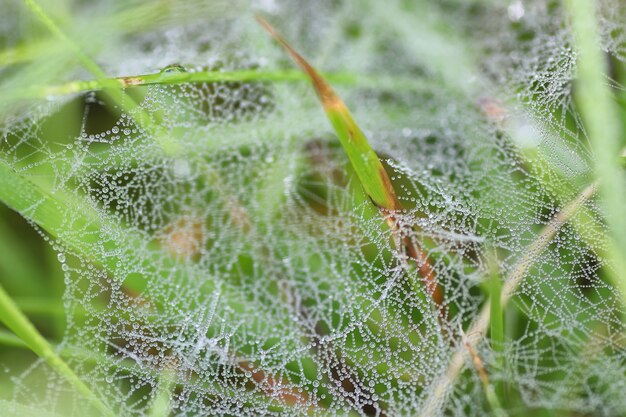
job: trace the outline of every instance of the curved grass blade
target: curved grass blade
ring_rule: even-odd
[[[258,21],[284,48],[291,57],[310,79],[321,103],[362,185],[365,192],[374,205],[381,211],[393,233],[396,247],[403,249],[407,255],[415,261],[427,291],[442,312],[443,291],[435,279],[434,272],[427,257],[418,244],[409,237],[400,233],[399,220],[396,214],[402,208],[391,183],[390,179],[377,155],[368,142],[366,137],[355,121],[346,105],[321,75],[294,49],[290,46],[266,20],[261,17],[257,16]]]
[[[388,210],[400,210],[400,206],[388,176],[385,171],[383,166],[349,111],[347,107],[321,75],[298,53],[282,38],[268,22],[260,17],[256,17],[260,24],[285,48],[288,53],[307,75],[310,79],[324,109],[336,132],[340,141],[350,160],[367,194],[374,204],[381,208]]]
[[[63,95],[83,92],[110,89],[121,89],[131,87],[153,85],[172,85],[194,83],[241,82],[298,82],[307,80],[307,76],[298,70],[264,71],[253,69],[247,69],[228,71],[217,70],[195,71],[167,71],[164,68],[161,72],[84,81],[80,80],[71,81],[64,84],[47,86],[43,85],[29,87],[21,92],[21,97],[28,98],[38,98]],[[353,84],[359,81],[355,75],[347,73],[334,73],[325,75],[334,81],[346,84]]]

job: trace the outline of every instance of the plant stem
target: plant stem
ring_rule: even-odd
[[[102,78],[90,80],[77,80],[58,85],[37,85],[26,88],[17,94],[18,97],[27,99],[52,97],[83,92],[111,89],[120,89],[137,86],[158,85],[175,85],[191,83],[238,82],[299,82],[308,80],[307,76],[299,70],[257,70],[245,69],[243,70],[221,71],[173,72],[165,72],[109,78]],[[383,77],[375,75],[365,75],[346,72],[322,73],[324,78],[337,84],[348,85],[357,85],[369,88],[421,91],[434,91],[436,87],[419,79],[408,77]]]
[[[546,225],[524,252],[525,254],[517,263],[509,275],[502,289],[500,300],[502,308],[506,306],[528,271],[539,256],[546,248],[563,225],[568,222],[581,206],[585,204],[594,194],[598,185],[594,183],[585,188],[578,196],[554,216],[550,223]],[[438,408],[463,368],[465,362],[463,350],[457,350],[451,358],[447,369],[440,377],[433,381],[429,389],[430,395],[426,398],[418,416],[425,417],[435,415]],[[476,343],[486,332],[489,326],[491,315],[491,302],[487,302],[473,322],[466,333],[473,336],[469,343]]]
[[[490,308],[491,320],[490,331],[491,341],[495,351],[499,353],[502,351],[502,345],[504,341],[503,307],[501,301],[502,284],[498,273],[492,270],[498,267],[495,264],[492,268],[489,287],[490,297],[489,297],[491,309]]]
[[[21,311],[6,292],[2,286],[0,286],[0,320],[17,336],[24,342],[26,346],[46,362],[52,368],[65,378],[70,383],[104,415],[114,417],[115,413],[105,405],[87,385],[85,385],[61,357],[55,352],[53,348],[38,331],[25,315]]]

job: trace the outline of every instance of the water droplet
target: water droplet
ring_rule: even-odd
[[[170,73],[180,73],[187,72],[186,68],[179,64],[174,64],[164,67],[160,72],[161,74]]]

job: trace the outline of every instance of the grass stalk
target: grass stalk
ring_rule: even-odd
[[[369,144],[365,136],[353,118],[347,107],[321,75],[298,53],[283,39],[269,23],[262,18],[258,18],[259,23],[282,45],[287,52],[309,77],[324,109],[335,130],[340,141],[366,193],[375,205],[381,208],[392,211],[399,210],[400,206],[390,180],[376,154]]]
[[[576,213],[594,194],[599,186],[594,183],[585,188],[576,198],[564,206],[541,231],[524,252],[524,256],[518,261],[504,283],[500,298],[501,310],[507,305],[515,291],[519,286],[529,269],[548,246],[563,225],[569,221]],[[438,378],[434,380],[429,389],[430,395],[426,398],[418,416],[423,417],[435,415],[437,410],[443,402],[448,392],[463,368],[465,362],[463,350],[457,350],[452,356],[445,372]],[[472,335],[470,343],[474,343],[484,336],[490,325],[492,307],[490,302],[488,301],[468,329],[467,334]]]
[[[76,390],[92,403],[92,404],[102,415],[114,417],[115,413],[99,399],[97,395],[85,384],[81,380],[60,356],[55,351],[52,347],[22,312],[0,285],[0,319],[6,327],[10,329],[25,345],[74,386]]]
[[[80,80],[54,86],[39,86],[31,88],[25,95],[33,98],[64,95],[82,92],[115,88],[119,89],[138,86],[151,85],[172,85],[202,82],[206,83],[221,82],[256,82],[260,81],[277,82],[295,82],[308,80],[306,76],[301,71],[291,70],[265,71],[252,69],[230,71],[214,70],[193,72],[179,71],[163,71],[158,73],[110,78],[103,78],[85,81]],[[356,82],[356,76],[346,73],[326,74],[330,79],[340,82],[350,84]]]
[[[492,261],[489,282],[489,293],[491,322],[490,325],[490,338],[495,352],[501,352],[504,341],[504,334],[503,307],[501,301],[502,284],[499,275],[495,269],[498,267],[494,265],[494,261]]]
[[[130,87],[156,85],[176,85],[192,83],[241,82],[280,82],[295,83],[309,80],[308,76],[299,70],[281,70],[267,71],[255,69],[243,69],[230,71],[212,70],[191,72],[181,71],[162,71],[158,73],[143,74],[109,78],[100,78],[89,80],[76,80],[56,85],[35,85],[18,91],[14,97],[21,99],[37,99],[54,97],[85,92],[112,89],[121,89]],[[332,72],[321,74],[324,78],[337,84],[363,86],[369,88],[430,92],[436,90],[435,86],[419,79],[399,76],[393,77],[374,75],[356,74],[348,72]]]

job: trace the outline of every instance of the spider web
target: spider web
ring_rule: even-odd
[[[19,114],[6,114],[1,133],[2,160],[58,201],[61,231],[56,237],[34,225],[58,252],[66,283],[64,301],[69,325],[58,352],[116,414],[127,416],[160,415],[417,415],[433,397],[440,415],[483,415],[490,410],[465,341],[472,340],[493,384],[514,387],[525,406],[620,416],[626,412],[622,310],[618,294],[605,278],[610,265],[601,255],[607,233],[598,203],[592,197],[580,208],[589,215],[563,225],[545,248],[523,267],[523,275],[506,310],[506,341],[498,350],[484,334],[465,334],[488,297],[483,287],[495,264],[501,282],[514,273],[543,228],[592,181],[592,154],[571,95],[576,63],[567,23],[554,2],[486,2],[475,5],[385,2],[385,14],[376,3],[264,1],[253,7],[270,14],[286,37],[320,68],[364,74],[353,85],[336,85],[387,168],[405,210],[401,215],[406,234],[422,246],[444,291],[445,321],[421,284],[418,269],[406,266],[381,215],[365,196],[307,83],[217,82],[128,88],[122,99],[140,104],[128,112],[110,104],[102,93],[89,92],[32,104]],[[242,11],[204,23],[192,22],[134,33],[103,48],[98,60],[111,75],[146,73],[163,69],[188,71],[286,68],[283,53],[254,24],[246,7]],[[56,374],[39,361],[14,379],[15,389],[5,408],[15,414],[37,414],[39,407],[58,415],[86,415],[91,406]],[[606,1],[601,8],[604,48],[612,58],[624,61],[622,8]],[[51,138],[46,124],[70,106],[81,108],[73,129]],[[438,394],[436,382],[445,373],[455,352],[464,352],[464,370]],[[444,59],[427,58],[434,46]],[[428,46],[418,38],[431,28]],[[21,214],[34,218],[38,204]]]

